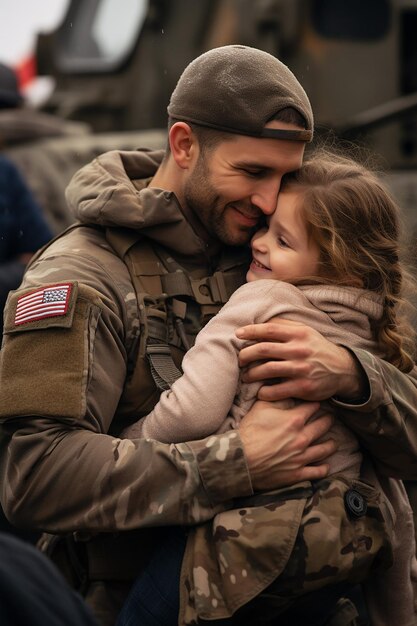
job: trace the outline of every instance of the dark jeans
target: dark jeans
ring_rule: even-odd
[[[177,626],[179,609],[179,589],[181,565],[186,544],[186,533],[177,527],[164,530],[160,544],[154,553],[149,564],[135,582],[124,605],[115,626]],[[272,621],[262,622],[262,599],[255,599],[230,619],[201,622],[210,626],[245,626],[262,623],[271,626],[323,626],[332,614],[339,598],[350,597],[359,610],[362,618],[360,624],[368,624],[360,586],[353,587],[347,584],[341,584],[324,588],[299,598],[293,607],[281,614]]]
[[[186,534],[181,528],[171,528],[161,533],[161,542],[153,555],[149,564],[135,582],[116,622],[116,626],[177,626],[179,609],[179,586],[181,566],[186,543]]]

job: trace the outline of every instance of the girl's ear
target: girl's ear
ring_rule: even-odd
[[[172,156],[178,166],[182,169],[188,169],[194,162],[198,154],[199,147],[197,139],[190,126],[184,122],[175,122],[169,132],[169,142]]]

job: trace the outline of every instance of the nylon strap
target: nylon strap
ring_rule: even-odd
[[[217,271],[211,276],[199,279],[192,279],[164,249],[150,242],[139,233],[128,229],[108,229],[106,231],[107,241],[128,267],[137,296],[141,326],[139,354],[148,358],[153,379],[158,389],[167,390],[182,375],[172,359],[169,343],[178,347],[184,343],[178,337],[178,342],[168,340],[168,317],[165,299],[170,298],[174,314],[181,318],[185,318],[186,304],[177,298],[189,298],[197,302],[201,307],[202,315],[216,313],[222,305],[226,303],[231,295],[243,282],[242,271],[230,269],[225,272]]]
[[[148,341],[146,350],[149,360],[153,379],[158,388],[162,390],[168,390],[177,379],[181,377],[182,373],[176,366],[173,360],[169,346],[166,344],[153,344]]]

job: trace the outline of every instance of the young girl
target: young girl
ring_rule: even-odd
[[[276,210],[265,228],[255,234],[252,241],[253,259],[245,283],[198,335],[196,343],[183,359],[183,375],[160,399],[153,412],[123,432],[125,437],[145,437],[167,442],[197,440],[215,432],[237,427],[255,400],[260,383],[243,384],[237,356],[245,343],[234,334],[237,327],[283,317],[309,325],[339,344],[364,349],[395,364],[403,372],[413,368],[412,328],[400,314],[404,273],[399,258],[399,220],[397,205],[375,175],[349,158],[321,152],[309,158],[301,169],[284,178]],[[180,558],[173,556],[174,566],[168,568],[174,600],[164,608],[165,616],[157,615],[149,591],[149,579],[166,596],[169,588],[151,574],[166,571],[169,552],[177,552],[168,543],[179,539],[174,534],[157,552],[149,571],[137,581],[118,624],[196,624],[198,620],[220,620],[225,624],[240,624],[261,607],[268,619],[287,609],[300,595],[342,582],[356,583],[367,578],[374,566],[390,565],[390,519],[386,512],[388,503],[380,491],[358,480],[363,457],[356,438],[341,422],[335,421],[330,434],[338,443],[338,450],[329,460],[330,478],[252,497],[233,504],[233,510],[218,514],[211,522],[190,530],[179,580],[180,564],[183,554],[180,539]],[[332,403],[323,404],[315,416],[332,408]],[[401,506],[409,506],[400,488]],[[179,622],[177,602],[178,588],[181,598]],[[413,552],[412,533],[408,533],[412,547],[404,562]],[[258,612],[254,623],[262,623]],[[291,398],[284,406],[298,402]]]

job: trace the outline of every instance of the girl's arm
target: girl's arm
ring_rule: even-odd
[[[232,404],[237,389],[239,377],[238,353],[244,342],[235,337],[235,332],[242,314],[242,296],[237,291],[229,302],[206,326],[198,335],[195,344],[184,357],[182,365],[183,374],[172,386],[170,390],[163,392],[158,403],[148,415],[123,431],[122,437],[135,438],[144,437],[170,443],[199,439],[215,432],[225,419]]]
[[[202,438],[217,431],[227,416],[237,391],[240,373],[238,361],[238,353],[245,343],[235,336],[235,330],[243,323],[253,323],[280,313],[281,309],[288,311],[291,306],[278,304],[285,299],[277,297],[276,290],[279,289],[277,281],[265,281],[243,285],[232,297],[229,301],[198,335],[195,345],[185,356],[183,362],[183,376],[175,382],[170,390],[162,394],[160,400],[151,413],[135,424],[123,431],[122,436],[130,438],[144,437],[172,443]],[[273,312],[270,307],[265,307],[265,299],[272,284],[274,285],[275,302]],[[288,285],[282,284],[282,291],[288,303]]]

